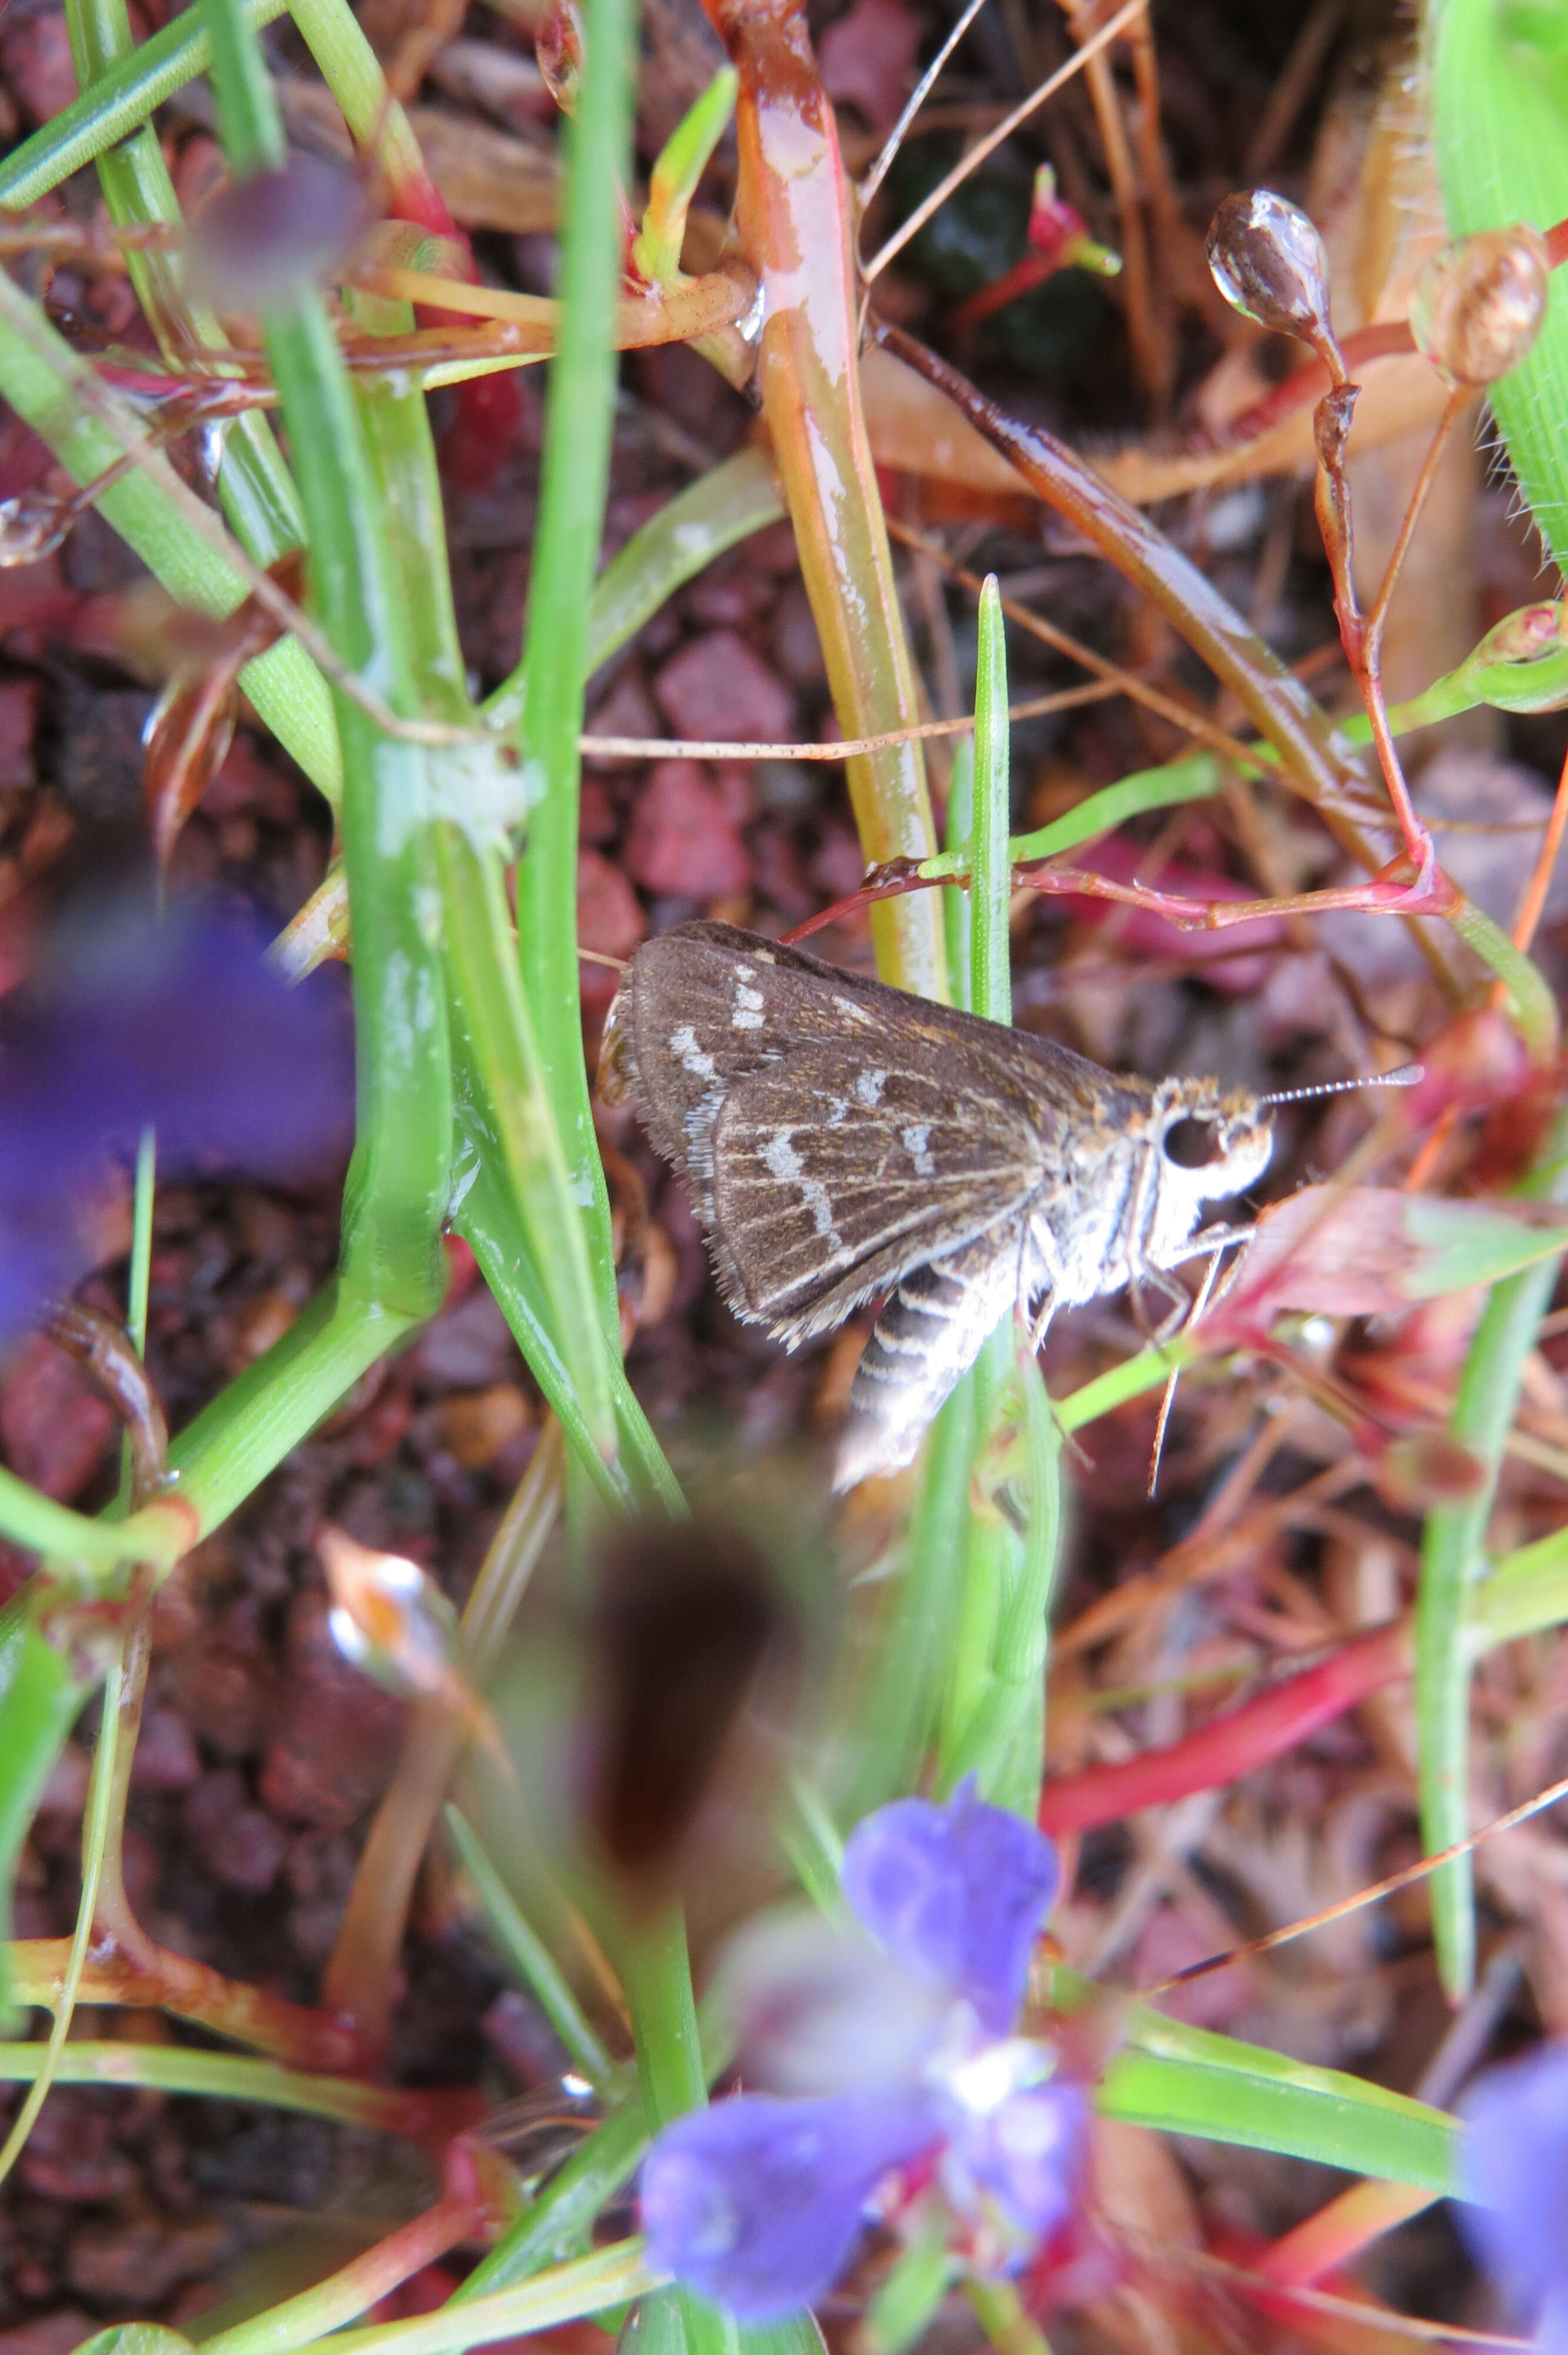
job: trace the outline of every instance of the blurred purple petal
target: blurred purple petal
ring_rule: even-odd
[[[943,2184],[957,2207],[972,2210],[982,2197],[994,2201],[1014,2231],[1034,2241],[1048,2236],[1065,2221],[1076,2203],[1086,2162],[1088,2103],[1082,2086],[1059,2079],[1012,2092],[991,2108],[964,2110],[949,2135],[942,2168]]]
[[[1518,2315],[1532,2324],[1544,2311],[1553,2343],[1568,2349],[1568,2039],[1483,2073],[1462,2105],[1468,2130],[1460,2149],[1461,2199],[1457,2215],[1476,2254]]]
[[[983,2028],[1000,2036],[1011,2029],[1022,2001],[1031,1949],[1056,1892],[1060,1873],[1054,1845],[1031,1825],[977,1798],[971,1780],[964,1782],[946,1807],[916,1797],[895,1802],[864,1817],[847,1843],[842,1875],[843,1894],[861,1921],[906,1966],[969,2001]]]
[[[58,943],[25,1007],[10,1007],[0,1041],[0,1330],[13,1330],[36,1312],[45,1293],[69,1284],[82,1271],[78,1223],[83,1197],[101,1173],[106,1153],[130,1151],[144,1124],[156,1124],[161,1177],[241,1167],[250,1175],[283,1178],[348,1143],[352,1100],[350,1039],[342,996],[330,976],[291,988],[266,961],[262,935],[243,919],[183,912],[157,925],[143,912],[109,906]]]
[[[685,2117],[658,2136],[644,2164],[640,2189],[649,2261],[747,2322],[764,2322],[808,2307],[829,2289],[843,2267],[860,2231],[865,2201],[884,2176],[933,2147],[940,2133],[932,2103],[917,2094],[849,2095],[799,2102],[742,2094]]]
[[[738,2065],[748,2086],[772,2093],[808,2097],[918,2083],[929,2056],[940,2042],[951,2002],[947,1994],[916,1977],[856,1928],[832,1923],[814,1910],[809,1913],[765,1915],[732,1937],[726,1951],[717,1990],[735,2030]]]

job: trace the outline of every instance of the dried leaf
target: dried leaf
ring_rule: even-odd
[[[1282,1310],[1350,1316],[1398,1313],[1417,1301],[1493,1283],[1568,1246],[1568,1209],[1555,1204],[1520,1201],[1456,1202],[1373,1188],[1308,1187],[1265,1215],[1235,1289],[1208,1328],[1255,1331]]]

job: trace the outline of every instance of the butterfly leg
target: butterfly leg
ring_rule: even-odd
[[[1016,1274],[1012,1240],[992,1235],[908,1273],[893,1292],[864,1349],[851,1389],[848,1418],[840,1446],[833,1485],[841,1491],[910,1462],[931,1420],[1016,1298]]]

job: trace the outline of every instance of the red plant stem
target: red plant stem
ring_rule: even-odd
[[[1404,915],[1448,916],[1460,900],[1457,889],[1436,868],[1411,881],[1407,864],[1401,858],[1363,883],[1261,900],[1206,900],[1118,881],[1089,870],[1049,865],[1018,867],[1012,875],[1015,888],[1033,890],[1049,896],[1107,899],[1154,914],[1182,930],[1218,931],[1272,917],[1347,911]],[[874,875],[859,890],[812,914],[781,936],[784,945],[795,945],[832,923],[890,898],[964,882],[963,876]]]
[[[1433,2204],[1437,2195],[1421,2189],[1385,2181],[1369,2180],[1352,2184],[1252,2260],[1252,2272],[1275,2287],[1307,2287],[1344,2268],[1382,2235]]]
[[[285,2327],[298,2316],[297,2344],[311,2343],[340,2322],[368,2315],[379,2301],[478,2232],[485,2214],[470,2164],[467,2185],[451,2187],[430,2209],[408,2221],[328,2278],[319,2282],[269,2317],[269,2327]],[[217,2355],[225,2355],[229,2345],[240,2350],[255,2342],[254,2325],[245,2322],[213,2336],[205,2343]]]
[[[851,210],[832,105],[821,86],[800,0],[704,0],[740,76],[736,119],[739,155],[737,218],[747,258],[762,288],[764,317],[758,346],[758,382],[842,733],[851,739],[891,733],[917,719],[914,684],[860,389],[856,278]],[[849,762],[847,781],[864,855],[870,864],[934,854],[936,839],[920,748],[907,742]],[[883,977],[925,995],[946,996],[943,934],[937,904],[919,900],[873,919]]]
[[[361,2058],[355,2036],[339,2021],[242,1982],[228,1978],[208,1966],[147,1942],[144,1955],[132,1955],[101,1943],[86,1963],[78,1995],[78,2002],[114,2004],[132,2009],[161,2009],[301,2070],[353,2074]],[[65,1978],[70,1940],[20,1941],[11,1948],[10,1970],[14,1995],[23,2002],[51,2006]]]
[[[1097,1765],[1046,1783],[1037,1817],[1042,1829],[1057,1836],[1120,1820],[1128,1815],[1227,1784],[1275,1760],[1383,1687],[1411,1674],[1408,1623],[1401,1619],[1355,1637],[1323,1660],[1165,1747],[1120,1763]]]

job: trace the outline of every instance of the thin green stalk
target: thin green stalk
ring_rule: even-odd
[[[694,1996],[684,1922],[679,1907],[672,1907],[650,1921],[624,1924],[613,1944],[614,1958],[628,2001],[644,2107],[653,2131],[706,2103],[707,2080]],[[677,2297],[689,2355],[733,2355],[734,2326],[716,2310],[682,2287]]]
[[[960,1604],[948,1667],[936,1778],[939,1789],[949,1792],[965,1774],[991,1764],[990,1720],[995,1688],[993,1657],[1009,1572],[1009,1533],[995,1508],[977,1512],[971,1506],[961,1560]],[[996,1359],[996,1342],[1004,1336],[992,1336],[976,1369],[977,1433],[984,1433],[995,1411],[997,1391],[986,1359]],[[985,1796],[993,1796],[988,1778],[981,1776]]]
[[[142,1130],[138,1141],[132,1195],[132,1227],[127,1281],[127,1333],[138,1356],[145,1356],[156,1175],[156,1132],[148,1125]]]
[[[354,980],[358,1095],[355,1149],[344,1197],[343,1283],[350,1293],[418,1317],[439,1305],[446,1277],[439,1237],[450,1189],[451,1080],[440,938],[439,893],[427,824],[449,754],[383,736],[359,707],[336,695],[344,773],[341,826],[355,932]],[[408,620],[390,557],[376,477],[349,377],[322,299],[306,288],[263,319],[270,364],[280,393],[308,527],[313,602],[340,659],[405,717],[418,709]],[[281,122],[255,36],[234,0],[201,0],[207,10],[220,121],[232,166],[242,175],[279,165],[286,154]]]
[[[401,217],[416,218],[431,229],[450,229],[450,218],[429,178],[428,168],[404,108],[389,91],[379,59],[345,0],[290,0],[290,14],[334,99],[357,145],[374,151],[378,165],[386,174]]]
[[[83,1972],[95,1929],[107,1858],[114,1839],[116,1883],[119,1879],[117,1830],[122,1827],[127,1761],[120,1753],[125,1728],[125,1699],[128,1672],[141,1683],[146,1657],[145,1644],[122,1634],[104,1680],[98,1734],[84,1810],[81,1846],[81,1881],[71,1941],[54,2006],[45,2064],[18,2109],[0,2153],[0,2184],[5,2179],[26,2143],[48,2094],[71,2028]],[[156,1165],[155,1133],[149,1125],[138,1138],[132,1204],[132,1230],[127,1288],[126,1330],[136,1354],[145,1354]],[[120,1502],[124,1506],[132,1493],[131,1448],[127,1440],[122,1445]]]
[[[503,793],[506,781],[486,760],[473,764],[462,754],[433,752],[428,757],[430,792],[444,814],[427,821],[440,905],[447,988],[466,1077],[479,1082],[471,1111],[499,1150],[543,1290],[545,1308],[592,1445],[600,1457],[613,1453],[615,1438],[604,1336],[598,1316],[586,1233],[572,1196],[541,1066],[533,1014],[522,986],[502,866],[505,832],[481,797]],[[461,722],[472,718],[446,557],[441,492],[423,394],[416,388],[380,382],[359,391],[358,403],[407,624],[410,684],[423,709]],[[414,323],[404,304],[361,301],[355,307],[372,332],[401,333]]]
[[[591,1444],[602,1457],[614,1454],[617,1436],[609,1380],[608,1337],[599,1312],[585,1222],[580,1215],[550,1097],[548,1074],[514,947],[498,860],[474,850],[454,826],[441,826],[437,842],[445,943],[454,998],[461,1002],[470,1051],[483,1094],[469,1110],[489,1131],[485,1152],[498,1152],[508,1173],[534,1266],[542,1280],[549,1320]],[[580,1039],[575,1050],[581,1071]]]
[[[967,873],[973,824],[975,758],[974,738],[966,736],[954,747],[945,821],[945,850],[938,858],[924,863],[922,873]],[[954,1006],[965,1010],[972,1009],[971,935],[967,893],[951,889],[941,895],[949,989]],[[1018,855],[1010,842],[1009,858],[1015,863]]]
[[[1474,1496],[1430,1513],[1424,1531],[1415,1625],[1415,1687],[1422,1832],[1428,1855],[1456,1844],[1467,1833],[1471,1650],[1467,1632],[1469,1590],[1484,1568],[1483,1545],[1504,1448],[1515,1414],[1524,1363],[1553,1291],[1562,1261],[1558,1256],[1493,1286],[1471,1342],[1459,1380],[1449,1425],[1453,1436],[1483,1468],[1484,1479]],[[1466,1856],[1436,1869],[1430,1881],[1435,1943],[1442,1981],[1452,2000],[1460,2001],[1473,1985],[1475,1963],[1473,1859]],[[1542,1156],[1521,1191],[1527,1199],[1568,1202],[1568,1111],[1557,1114]]]
[[[1007,857],[1013,867],[1042,861],[1111,831],[1130,817],[1214,795],[1221,783],[1220,765],[1211,754],[1200,754],[1129,775],[1091,794],[1049,825],[1010,839]],[[928,879],[968,874],[968,831],[959,836],[954,847],[950,794],[948,834],[950,846],[936,858],[923,862],[918,872]]]
[[[864,1729],[860,1744],[857,1776],[846,1814],[851,1822],[908,1788],[917,1779],[920,1761],[932,1733],[939,1686],[950,1660],[959,1584],[953,1574],[968,1518],[969,1470],[974,1452],[975,1404],[972,1377],[964,1378],[938,1414],[927,1444],[919,1498],[907,1534],[890,1620],[874,1648],[869,1692],[855,1715]]]
[[[995,1648],[998,1712],[1004,1727],[996,1787],[997,1799],[1033,1822],[1037,1812],[1044,1767],[1044,1708],[1050,1605],[1062,1542],[1062,1492],[1059,1435],[1038,1363],[1032,1359],[1020,1362],[1019,1378],[1024,1402],[1024,1519],[1012,1589],[1004,1604]]]
[[[985,581],[980,602],[969,897],[971,1010],[989,1020],[1012,1023],[1009,916],[1012,883],[1010,850],[1010,743],[1004,626],[997,581],[993,575]],[[994,1687],[994,1649],[1009,1581],[1012,1538],[998,1509],[989,1505],[969,1511],[956,1631],[943,1710],[938,1781],[948,1788],[960,1772]],[[987,1341],[971,1376],[975,1401],[970,1483],[986,1449],[1012,1371],[1011,1309],[1005,1321]]]
[[[52,2084],[57,2081],[73,2019],[82,1974],[93,1936],[105,1858],[111,1828],[117,1788],[117,1742],[125,1667],[123,1649],[106,1675],[101,1706],[100,1733],[92,1764],[84,1812],[81,1850],[81,1883],[72,1938],[40,2067],[13,2120],[0,2154],[0,2184],[5,2180],[26,2144]]]
[[[1174,1369],[1186,1365],[1195,1353],[1193,1341],[1179,1335],[1158,1348],[1149,1348],[1113,1366],[1065,1398],[1054,1401],[1054,1410],[1058,1427],[1065,1433],[1072,1433],[1134,1399],[1163,1385]]]
[[[181,1546],[172,1531],[162,1537],[152,1553],[135,1550],[128,1554],[125,1536],[106,1523],[95,1521],[42,1495],[5,1467],[0,1467],[0,1533],[21,1548],[106,1575],[113,1573],[126,1559],[172,1561]]]
[[[55,2072],[55,2083],[114,2088],[133,2087],[264,2105],[399,2134],[425,2115],[419,2096],[398,2089],[285,2069],[269,2061],[238,2054],[142,2043],[78,2040],[67,2043]],[[0,2082],[29,2083],[45,2069],[48,2049],[45,2043],[0,2043]]]
[[[611,336],[620,266],[620,195],[630,164],[634,12],[630,0],[587,0],[584,15],[585,69],[566,135],[566,209],[560,243],[559,284],[564,309],[547,394],[539,508],[531,568],[519,739],[531,808],[527,844],[517,871],[519,952],[570,1181],[588,1230],[605,1331],[619,1337],[608,1195],[594,1134],[582,1050],[576,929],[579,751],[588,658],[588,611],[602,528],[618,365]]]
[[[1009,1026],[1012,1019],[1009,920],[1012,893],[1010,741],[1004,624],[998,581],[991,574],[983,583],[978,612],[978,655],[974,744],[973,824],[970,855],[971,1010],[987,1019]]]
[[[271,1349],[224,1390],[171,1444],[170,1466],[176,1476],[174,1496],[191,1516],[192,1525],[184,1541],[186,1547],[228,1518],[269,1474],[344,1398],[366,1371],[410,1331],[418,1318],[380,1308],[334,1282],[323,1290]],[[110,1543],[121,1544],[141,1526],[158,1526],[159,1507],[154,1503],[118,1531],[104,1524],[88,1523]],[[65,1546],[54,1550],[76,1559]]]
[[[616,2074],[615,2065],[544,1942],[527,1922],[460,1807],[448,1804],[442,1817],[464,1868],[479,1893],[497,1944],[514,1965],[523,1983],[530,1988],[574,2065],[596,2087],[603,2088]]]
[[[641,2240],[613,2243],[515,2287],[463,2302],[453,2299],[432,2313],[389,2324],[338,2332],[322,2343],[337,2355],[461,2355],[461,2350],[496,2339],[537,2332],[567,2321],[616,2307],[661,2286],[668,2276],[654,2272],[644,2260]]]

